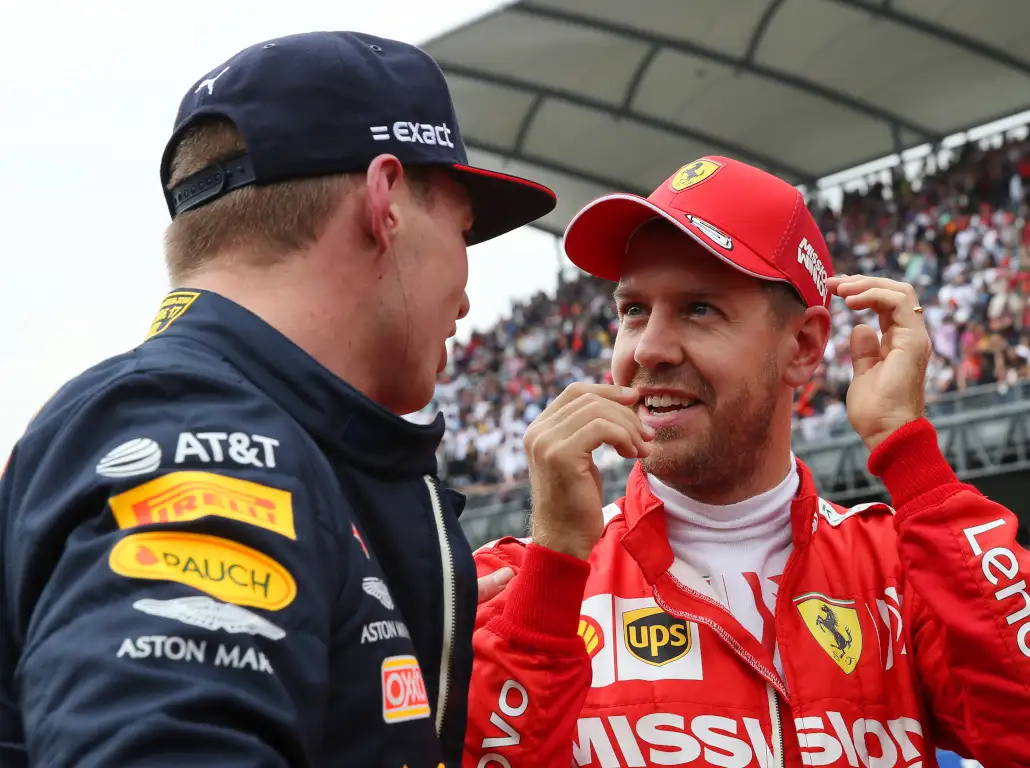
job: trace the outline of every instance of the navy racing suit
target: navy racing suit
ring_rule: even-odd
[[[291,341],[247,310],[213,293],[181,290],[168,295],[145,343],[70,380],[41,410],[12,452],[0,484],[0,758],[2,766],[322,766],[459,766],[464,735],[476,595],[475,566],[457,520],[464,498],[440,486],[434,457],[444,430],[442,415],[432,425],[417,425],[391,414],[330,373]]]

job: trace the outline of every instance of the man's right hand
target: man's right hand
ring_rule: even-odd
[[[639,393],[634,389],[616,386],[575,383],[571,385],[548,406],[528,428],[524,440],[528,461],[533,504],[533,540],[541,546],[586,560],[602,533],[602,479],[591,454],[604,443],[611,446],[624,458],[634,459],[647,456],[654,431],[642,423],[633,408],[639,400]]]

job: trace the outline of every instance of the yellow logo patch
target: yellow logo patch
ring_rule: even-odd
[[[188,309],[200,294],[196,292],[182,291],[175,291],[168,294],[164,299],[152,323],[146,339],[149,339],[165,330]]]
[[[689,624],[664,612],[660,607],[649,607],[623,612],[624,638],[627,650],[635,657],[648,664],[655,666],[662,666],[685,656],[691,650],[692,640]]]
[[[723,166],[719,163],[705,158],[688,164],[679,169],[669,182],[673,191],[679,192],[709,179]]]
[[[256,550],[233,541],[208,535],[185,532],[163,531],[130,534],[116,544],[109,557],[109,566],[114,572],[126,577],[177,582],[199,590],[228,603],[274,611],[284,608],[294,600],[297,590],[295,580],[286,568],[270,557]]]
[[[847,675],[852,673],[860,659],[863,645],[861,626],[858,612],[855,608],[855,601],[835,599],[819,593],[811,592],[799,596],[793,599],[805,624],[817,642],[830,656]]]
[[[605,640],[603,632],[598,622],[592,617],[581,615],[579,622],[577,633],[582,637],[589,657],[593,658],[605,646]]]
[[[159,523],[190,521],[209,516],[223,517],[269,530],[291,539],[296,539],[291,492],[244,480],[201,471],[180,471],[161,476],[111,498],[109,502],[120,529],[127,529]]]

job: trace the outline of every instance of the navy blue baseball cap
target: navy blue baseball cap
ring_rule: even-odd
[[[466,240],[471,246],[535,221],[555,209],[556,195],[547,187],[516,176],[470,166],[447,83],[437,63],[423,50],[405,43],[356,32],[315,32],[281,37],[248,47],[201,78],[183,98],[161,162],[161,182],[171,217],[199,207],[241,187],[330,174],[365,171],[376,155],[392,153],[406,166],[438,166],[446,169],[467,188],[474,211],[474,224]],[[246,152],[203,169],[169,189],[171,161],[181,138],[197,120],[218,116],[231,120],[243,138]]]

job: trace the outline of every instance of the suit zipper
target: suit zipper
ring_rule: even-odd
[[[439,686],[435,725],[438,736],[441,734],[449,693],[451,659],[454,645],[456,590],[454,574],[453,557],[438,490],[432,477],[427,475],[423,478],[428,489],[435,519],[441,554],[441,561],[443,577],[443,596],[444,606],[443,639],[440,662]]]
[[[773,687],[767,683],[766,685],[769,703],[772,732],[772,746],[774,751],[773,758],[775,768],[784,768],[782,727],[778,702],[777,693]]]
[[[653,587],[653,594],[657,604],[667,613],[673,616],[709,626],[747,663],[787,698],[787,689],[777,673],[764,665],[744,648],[729,632],[713,619],[675,609],[668,605],[660,594],[657,587]],[[680,590],[695,597],[701,601],[709,604],[728,616],[733,617],[726,608],[716,601],[701,593],[688,587],[669,572],[669,577]]]

